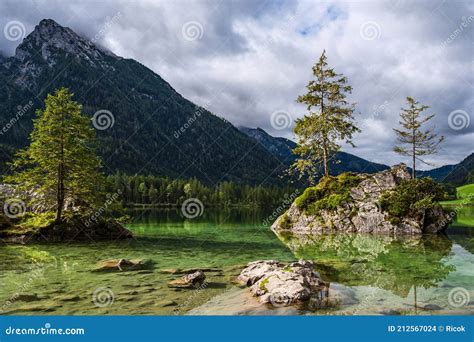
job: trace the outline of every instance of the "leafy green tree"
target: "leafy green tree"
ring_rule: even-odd
[[[56,223],[63,220],[63,213],[70,205],[94,206],[98,201],[97,184],[101,184],[102,177],[98,170],[100,166],[100,162],[93,149],[95,134],[88,118],[80,112],[83,106],[72,100],[73,95],[67,88],[61,88],[52,95],[48,95],[45,101],[45,110],[37,110],[37,117],[34,121],[34,127],[30,137],[30,146],[18,152],[12,165],[16,173],[7,177],[7,181],[18,184],[20,190],[30,191],[33,189],[35,193],[32,200],[32,206],[37,202],[41,202],[56,213]]]
[[[402,145],[394,146],[394,151],[404,156],[408,156],[412,158],[412,178],[416,179],[416,161],[418,160],[424,164],[431,165],[419,157],[437,153],[439,144],[444,140],[444,136],[439,136],[434,133],[434,128],[430,128],[426,130],[421,129],[422,125],[432,119],[436,115],[433,114],[423,117],[422,112],[430,107],[428,106],[422,105],[411,97],[407,97],[408,108],[403,108],[400,114],[401,122],[400,120],[401,129],[394,129],[397,136],[397,142]]]
[[[299,156],[291,167],[290,172],[297,171],[300,177],[308,173],[310,183],[314,183],[319,169],[323,166],[325,176],[330,176],[329,160],[340,148],[339,141],[344,141],[352,145],[352,135],[360,130],[355,125],[353,116],[354,104],[349,104],[345,97],[353,91],[345,76],[336,73],[333,68],[328,67],[327,58],[324,51],[316,64],[312,68],[314,79],[310,80],[307,86],[307,93],[298,97],[297,102],[301,103],[306,105],[308,112],[303,118],[297,119],[294,131],[298,141],[298,145],[293,152]]]
[[[145,182],[141,182],[138,187],[138,190],[140,194],[140,198],[138,202],[141,203],[146,203],[146,197],[148,193],[148,190]]]
[[[151,203],[155,203],[158,199],[159,193],[157,189],[155,188],[153,184],[151,184],[149,189],[148,194],[149,202]]]

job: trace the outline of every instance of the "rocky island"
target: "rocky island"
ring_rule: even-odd
[[[335,177],[324,177],[316,186],[307,188],[303,194],[295,200],[287,212],[280,216],[271,227],[276,232],[287,231],[303,233],[316,232],[324,233],[333,232],[361,233],[410,234],[436,233],[443,231],[450,222],[450,218],[443,210],[438,201],[443,199],[443,189],[435,182],[428,178],[420,179],[412,179],[406,168],[405,164],[398,164],[387,170],[373,174],[365,174],[345,173]]]

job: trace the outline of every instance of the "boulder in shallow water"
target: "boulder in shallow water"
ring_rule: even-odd
[[[169,287],[176,288],[191,288],[196,287],[200,285],[205,281],[206,277],[204,273],[200,270],[197,271],[183,276],[182,278],[171,281],[168,284]]]
[[[320,298],[328,296],[328,284],[323,281],[315,270],[313,262],[301,260],[286,265],[275,260],[261,260],[259,261],[251,262],[241,273],[238,278],[241,283],[250,286],[251,293],[258,298],[261,303],[269,303],[275,306],[282,306],[289,305],[294,303],[307,301],[312,298]]]
[[[148,269],[152,266],[152,260],[136,259],[130,259],[132,260],[124,259],[110,259],[108,260],[104,260],[99,262],[93,272],[106,272],[135,271],[139,270]]]

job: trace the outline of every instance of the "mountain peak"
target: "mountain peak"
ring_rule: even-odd
[[[83,58],[92,64],[94,60],[101,59],[104,55],[115,56],[111,53],[101,49],[88,40],[81,37],[68,27],[63,27],[55,21],[51,19],[42,19],[35,28],[23,41],[16,49],[15,58],[23,62],[36,55],[40,55],[50,66],[55,65],[55,60],[51,57],[55,54],[55,50],[60,50],[66,53],[72,54],[78,57]]]
[[[47,27],[53,27],[59,29],[63,29],[63,27],[57,23],[57,22],[52,19],[43,19],[39,22],[38,27],[42,28]]]

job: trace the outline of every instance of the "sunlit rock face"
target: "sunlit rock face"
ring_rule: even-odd
[[[409,234],[436,233],[445,229],[450,221],[439,205],[429,210],[422,209],[414,211],[409,215],[403,217],[396,222],[392,220],[388,212],[383,209],[380,203],[383,194],[394,190],[402,181],[411,179],[405,164],[398,164],[387,170],[373,174],[359,174],[359,183],[348,190],[348,200],[339,202],[336,208],[328,209],[321,209],[310,213],[297,205],[298,199],[293,203],[287,212],[278,218],[272,226],[273,231],[310,232],[328,232]]]

